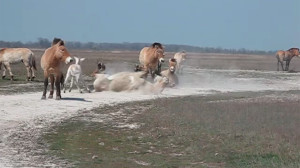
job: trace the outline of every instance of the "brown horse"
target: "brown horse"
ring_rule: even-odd
[[[11,70],[10,64],[13,63],[18,63],[23,62],[27,70],[27,80],[31,80],[32,81],[35,77],[34,70],[36,70],[36,65],[35,58],[33,53],[30,49],[26,48],[5,48],[0,50],[0,70],[1,68],[2,62],[4,67],[3,72],[2,79],[4,79],[6,75],[6,70],[8,70],[11,77],[11,80],[13,80],[13,76],[14,76]]]
[[[161,68],[161,63],[163,63],[165,54],[164,53],[164,49],[161,43],[154,43],[149,47],[145,47],[140,51],[139,60],[142,68],[145,72],[150,73],[153,78],[154,78],[155,73],[158,74],[160,74]],[[157,70],[157,72],[154,71]]]
[[[45,50],[44,54],[41,58],[41,66],[44,71],[44,89],[42,97],[42,99],[46,99],[46,95],[48,83],[48,79],[50,76],[50,81],[51,85],[49,98],[53,98],[54,87],[54,83],[55,83],[56,91],[56,100],[57,100],[61,99],[61,95],[60,84],[63,83],[63,75],[61,69],[63,63],[67,64],[73,61],[73,60],[70,56],[70,55],[65,46],[63,41],[55,38],[51,47]]]
[[[287,71],[289,70],[289,66],[291,59],[295,56],[296,56],[300,57],[300,55],[299,48],[290,48],[289,50],[285,51],[279,50],[281,51],[277,51],[276,55],[277,61],[278,59],[277,66],[277,71],[279,71],[279,64],[280,62],[283,71]],[[284,70],[283,62],[286,61],[286,65]]]

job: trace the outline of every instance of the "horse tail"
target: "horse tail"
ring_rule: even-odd
[[[35,57],[32,52],[32,55],[31,64],[34,69],[37,70],[36,65]]]

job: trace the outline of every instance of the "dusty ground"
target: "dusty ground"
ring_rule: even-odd
[[[272,105],[289,103],[285,106],[283,112],[293,111],[284,121],[295,125],[283,125],[280,131],[270,131],[275,134],[290,131],[295,131],[294,135],[282,134],[293,142],[288,148],[299,149],[299,144],[295,143],[299,137],[298,125],[295,121],[299,120],[298,108],[300,84],[300,77],[298,73],[288,73],[276,72],[276,61],[274,56],[205,54],[190,54],[185,70],[184,75],[180,76],[180,84],[177,88],[166,89],[162,95],[143,95],[139,93],[113,93],[109,92],[79,94],[76,89],[71,93],[62,94],[64,99],[60,101],[50,100],[40,100],[42,87],[42,80],[40,68],[37,74],[37,81],[30,83],[25,82],[23,67],[14,64],[17,81],[1,80],[0,85],[1,128],[0,133],[0,167],[40,167],[44,166],[55,167],[63,167],[75,165],[82,166],[82,163],[74,163],[71,158],[52,151],[57,138],[53,134],[53,126],[57,132],[61,131],[59,126],[68,126],[70,118],[77,122],[88,121],[92,123],[100,123],[101,131],[110,130],[106,134],[113,134],[116,130],[122,137],[130,133],[132,129],[137,131],[137,137],[141,131],[148,135],[147,129],[151,130],[156,127],[161,131],[161,124],[168,129],[181,128],[180,123],[174,125],[170,128],[156,117],[158,110],[167,121],[173,121],[166,117],[170,112],[169,107],[185,107],[185,111],[175,111],[179,115],[186,119],[179,122],[189,121],[197,125],[203,120],[194,122],[190,116],[194,116],[198,113],[202,114],[200,109],[205,106],[208,112],[224,102],[234,102],[214,111],[222,112],[224,108],[230,111],[236,110],[242,114],[248,112],[239,108],[247,106],[258,106],[254,102],[259,102],[260,107],[252,117],[257,118],[260,112],[266,112],[272,116],[264,120],[268,124],[274,117]],[[70,51],[76,55],[88,58],[83,67],[87,82],[92,83],[92,78],[88,76],[96,66],[95,62],[99,57],[106,63],[108,75],[121,71],[132,71],[134,65],[137,61],[137,52],[112,52]],[[202,166],[211,167],[226,167],[226,160],[217,160],[193,159],[194,167]],[[150,160],[138,157],[131,157],[125,161],[129,167],[150,166],[154,167],[159,166]],[[157,107],[153,109],[153,104],[157,103],[152,99],[194,95],[197,97],[184,97],[194,103],[188,105],[186,101],[182,104],[180,98],[171,98],[166,101],[160,101],[161,108]],[[118,113],[118,108],[117,104],[124,103],[119,109],[129,109],[131,105],[125,102],[141,101],[144,100],[152,100],[144,103],[134,103],[135,112],[125,113]],[[183,167],[189,165],[183,162],[172,164],[174,158],[163,157],[152,157],[159,160],[170,159],[170,162],[161,162],[167,166]],[[166,150],[168,155],[181,155],[186,156],[178,161],[184,161],[186,157],[191,157],[200,154],[193,150],[190,155],[173,150]],[[150,122],[140,117],[145,115],[153,118],[156,124],[144,128],[142,123]],[[300,60],[294,59],[290,66],[293,71],[300,71]],[[100,158],[100,164],[115,163],[103,158],[99,154],[95,154],[94,158]],[[238,129],[243,126],[232,124],[225,132],[234,128]],[[35,51],[36,56],[39,61],[42,51]],[[50,144],[40,137],[50,136]],[[269,124],[270,130],[277,130],[275,125]],[[93,151],[86,155],[89,159],[93,158]],[[190,106],[192,110],[185,116],[185,112]],[[225,125],[224,121],[233,122],[229,119],[224,120],[217,118]],[[258,134],[258,128],[248,130]],[[163,149],[148,149],[158,153]],[[87,129],[84,125],[77,131],[83,131]],[[256,125],[257,123],[248,122],[247,126]],[[209,113],[204,113],[203,118],[209,117]],[[147,109],[152,109],[152,113],[150,112],[146,115]],[[169,59],[173,53],[167,53]],[[59,150],[66,150],[59,145]],[[181,150],[186,147],[192,147],[182,145]],[[90,163],[83,165],[93,167]],[[208,97],[208,101],[200,97]],[[162,135],[170,133],[162,131]],[[119,165],[111,164],[111,168]],[[215,106],[208,106],[212,102]],[[283,108],[283,106],[279,106],[275,109]],[[135,143],[131,146],[139,147]],[[249,136],[247,131],[244,136]],[[299,158],[298,152],[295,159]],[[292,161],[299,165],[293,158]],[[225,93],[225,99],[221,98]],[[248,121],[247,117],[242,119]],[[235,116],[234,113],[228,116]],[[185,128],[179,131],[186,131]],[[177,137],[176,134],[170,137]],[[269,104],[264,107],[264,103]],[[212,152],[217,155],[217,151]],[[204,105],[199,107],[198,104]],[[205,125],[204,127],[213,125]],[[152,141],[158,140],[154,138]],[[172,140],[167,138],[164,140]]]

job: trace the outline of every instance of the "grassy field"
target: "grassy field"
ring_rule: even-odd
[[[53,132],[44,136],[50,144],[50,155],[57,155],[74,163],[75,167],[186,167],[259,167],[263,168],[286,167],[300,167],[299,114],[299,100],[287,103],[276,100],[268,100],[268,95],[281,95],[290,94],[286,92],[272,93],[274,92],[258,93],[245,92],[243,93],[231,93],[215,95],[162,99],[144,102],[137,102],[115,106],[109,106],[83,112],[81,116],[66,121],[61,125],[54,128]]]
[[[142,102],[135,102],[113,106],[100,107],[90,111],[82,111],[79,116],[65,121],[54,128],[50,128],[49,133],[45,134],[39,141],[47,142],[49,149],[48,155],[54,155],[66,160],[78,167],[255,167],[300,167],[299,111],[300,91],[296,90],[286,91],[251,92],[221,93],[217,92],[211,95],[161,99]],[[275,56],[269,55],[238,55],[222,54],[188,53],[187,65],[195,69],[231,69],[244,70],[275,71],[277,62]],[[81,57],[87,57],[86,61],[82,63],[83,73],[88,77],[96,67],[96,62],[99,58],[106,64],[107,73],[111,74],[122,71],[133,71],[134,66],[138,61],[138,52],[132,51],[86,51],[70,50],[71,54]],[[38,68],[36,82],[25,82],[26,68],[21,64],[12,65],[13,72],[16,76],[16,81],[0,80],[0,95],[7,94],[29,92],[41,92],[43,87],[43,78],[39,60],[44,50],[33,50],[37,59]],[[217,81],[223,82],[231,79],[221,77],[220,72],[204,74],[203,70],[198,77],[206,77],[205,86]],[[247,74],[250,72],[225,72],[230,74],[229,77],[240,76],[244,78],[254,78],[260,75],[259,79],[263,81],[270,73],[260,73]],[[300,59],[294,58],[291,63],[290,69],[296,72],[300,71]],[[276,77],[273,73],[271,78],[278,78],[278,80],[291,79],[286,73],[280,73]],[[171,58],[174,53],[166,52],[166,59]],[[226,84],[235,84],[235,80]],[[296,74],[291,81],[296,81]],[[66,73],[67,66],[62,70]],[[89,83],[93,82],[91,76]]]

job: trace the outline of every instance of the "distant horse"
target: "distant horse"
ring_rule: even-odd
[[[61,69],[63,63],[67,64],[73,61],[73,59],[71,58],[69,53],[64,45],[64,42],[60,39],[55,38],[51,47],[45,50],[44,54],[41,58],[41,66],[44,71],[44,89],[42,97],[42,99],[46,99],[46,95],[48,83],[48,79],[50,76],[50,81],[51,85],[49,98],[53,98],[54,87],[54,83],[55,81],[56,91],[56,100],[57,100],[61,99],[61,95],[60,84],[61,84],[63,79],[63,75]]]
[[[87,86],[83,78],[82,77],[82,73],[81,62],[85,60],[85,58],[82,58],[74,57],[75,59],[75,64],[70,65],[68,69],[64,83],[64,94],[66,91],[66,85],[69,79],[70,78],[71,78],[70,89],[69,87],[69,92],[71,92],[73,85],[74,81],[77,87],[79,92],[82,93],[82,92],[80,88],[79,83],[80,82],[85,86],[90,94],[90,90]]]
[[[277,61],[278,59],[277,66],[277,71],[279,71],[279,64],[280,62],[283,71],[287,71],[289,70],[289,66],[291,59],[295,56],[296,56],[300,57],[300,55],[299,48],[290,48],[289,50],[285,51],[279,50],[281,51],[277,51],[276,55]],[[286,61],[286,65],[284,70],[283,62]]]
[[[186,59],[186,55],[185,51],[183,51],[175,53],[174,58],[174,60],[175,58],[177,63],[176,68],[176,73],[178,74],[183,72],[183,68],[182,64],[184,63]]]
[[[169,82],[167,86],[171,87],[175,87],[173,86],[178,85],[178,78],[176,74],[175,75],[177,63],[176,59],[173,58],[169,60],[169,67],[168,69],[161,72],[161,74],[163,77],[167,77],[169,80]]]
[[[163,63],[165,54],[164,53],[164,49],[161,43],[154,43],[149,47],[145,47],[140,51],[139,58],[140,63],[142,68],[145,72],[150,73],[153,78],[154,78],[155,73],[158,74],[160,74],[161,69],[161,63]],[[157,72],[154,71],[157,70]]]
[[[34,81],[32,80],[36,77],[35,76],[34,70],[38,70],[36,68],[36,63],[35,58],[33,53],[30,49],[26,48],[5,48],[0,50],[0,70],[1,68],[1,64],[5,65],[4,66],[3,72],[2,79],[4,79],[6,75],[6,70],[8,70],[10,74],[11,78],[12,81],[14,76],[11,70],[10,63],[16,63],[23,62],[27,70],[27,80],[29,80]]]

